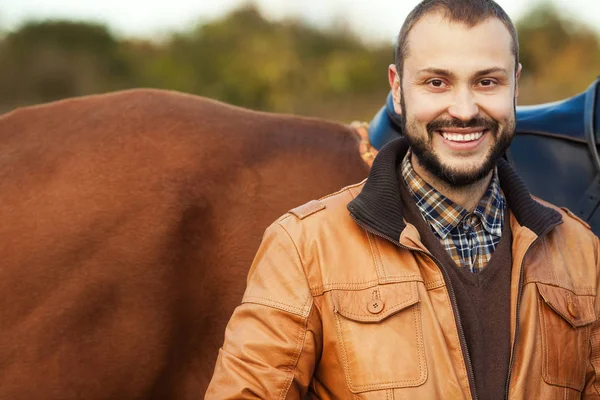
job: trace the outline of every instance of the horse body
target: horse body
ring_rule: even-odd
[[[348,127],[319,120],[254,112],[189,95],[153,90],[136,90],[70,100],[18,110],[0,117],[0,193],[0,261],[0,398],[9,400],[50,399],[201,399],[209,381],[227,320],[243,294],[247,271],[265,228],[286,210],[365,178],[369,169],[358,154],[358,139]]]

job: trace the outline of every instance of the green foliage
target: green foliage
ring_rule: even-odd
[[[169,42],[160,62],[166,65],[165,58],[171,60],[171,67],[179,66],[177,74],[185,79],[177,79],[175,88],[251,108],[281,112],[305,113],[305,104],[341,100],[351,94],[379,92],[382,99],[387,89],[385,79],[374,79],[374,77],[384,77],[388,62],[387,57],[381,57],[381,50],[368,48],[346,32],[322,32],[306,26],[295,21],[269,22],[262,17],[256,8],[249,6],[237,10],[220,20],[201,25],[188,34],[174,36]],[[153,86],[160,83],[154,80]]]
[[[131,72],[125,62],[119,55],[120,43],[104,26],[79,22],[58,21],[28,22],[16,32],[8,34],[0,44],[0,85],[3,89],[0,93],[0,101],[5,103],[26,104],[49,101],[67,97],[116,89],[129,79]]]
[[[577,21],[567,18],[550,3],[546,2],[539,4],[535,7],[517,23],[517,29],[519,34],[520,54],[523,71],[521,82],[521,93],[520,104],[530,104],[546,101],[556,100],[570,96],[584,90],[600,72],[600,41],[596,32]]]
[[[115,36],[103,25],[83,22],[61,21],[29,21],[19,28],[0,37],[0,112],[22,105],[39,103],[75,96],[135,87],[152,87],[184,91],[255,109],[317,116],[346,121],[357,119],[369,120],[383,103],[388,90],[386,68],[393,61],[392,44],[367,45],[354,34],[343,29],[319,30],[295,20],[273,22],[265,19],[254,6],[244,6],[219,19],[199,24],[192,30],[172,34],[163,42],[135,39],[121,39]],[[591,30],[563,17],[550,5],[546,3],[534,9],[518,23],[521,48],[521,59],[524,66],[520,103],[537,103],[566,97],[581,91],[600,71],[600,46],[597,35]]]
[[[55,100],[68,97],[134,87],[152,87],[184,91],[255,109],[322,116],[334,119],[370,118],[383,101],[387,92],[386,69],[391,59],[391,51],[388,46],[368,47],[350,33],[342,30],[321,31],[294,20],[275,22],[267,21],[254,6],[246,6],[232,12],[221,19],[201,24],[188,32],[174,33],[163,44],[145,40],[117,39],[105,26],[87,23],[60,21],[29,22],[0,41],[0,111],[17,106]],[[364,98],[373,99],[370,109],[364,109]]]

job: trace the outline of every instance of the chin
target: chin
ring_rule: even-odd
[[[458,168],[450,165],[443,165],[441,169],[443,171],[440,178],[450,184],[450,185],[459,187],[472,185],[487,178],[495,166],[495,163],[484,162],[486,163],[479,163],[470,165],[469,168],[464,168],[464,165]]]
[[[442,159],[441,162],[442,168],[456,174],[477,174],[479,173],[490,164],[489,158],[481,160],[481,159],[474,160],[462,159],[456,159],[451,162],[444,162]]]

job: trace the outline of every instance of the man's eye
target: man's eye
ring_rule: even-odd
[[[434,80],[429,81],[429,84],[434,87],[437,88],[441,88],[444,84],[445,83],[441,80],[437,79],[432,79]]]
[[[495,82],[493,80],[489,79],[485,79],[481,81],[480,80],[480,85],[485,87],[489,87],[493,86]]]

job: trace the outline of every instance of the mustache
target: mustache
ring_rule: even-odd
[[[476,117],[466,122],[456,118],[448,119],[437,119],[428,123],[426,127],[427,131],[431,134],[439,130],[455,128],[471,128],[482,127],[486,130],[496,133],[498,129],[499,125],[495,120],[487,118],[480,117]]]

